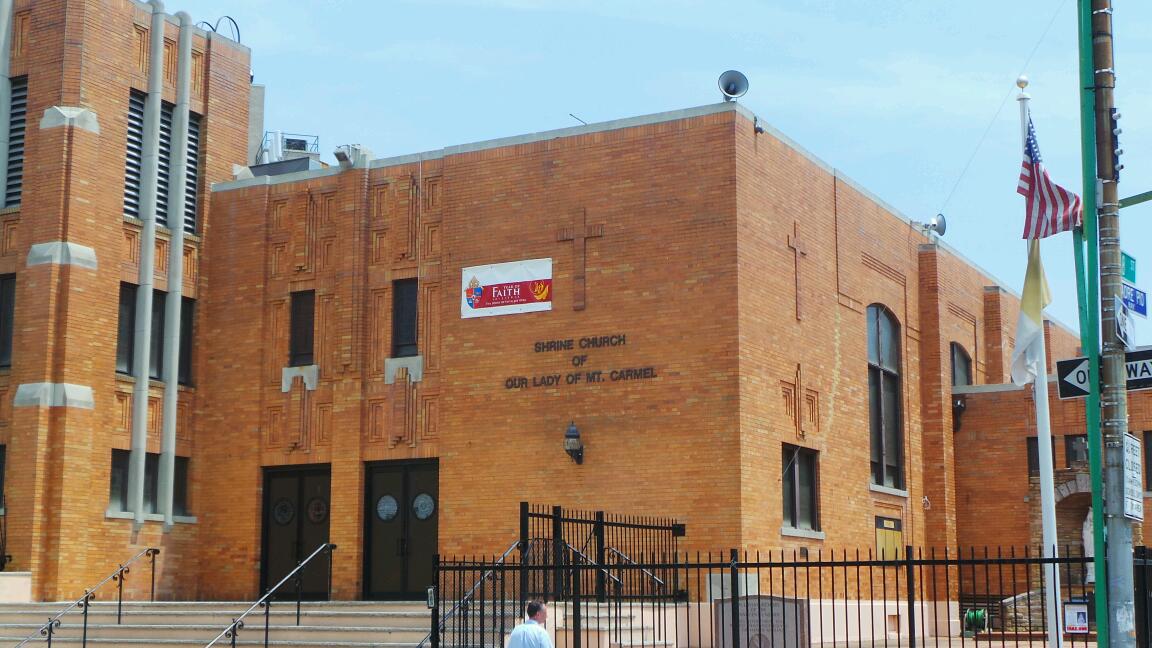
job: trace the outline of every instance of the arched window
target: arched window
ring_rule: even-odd
[[[959,343],[953,342],[950,344],[951,350],[952,386],[961,386],[973,384],[971,362],[971,358],[964,348]]]
[[[867,309],[869,408],[872,482],[877,485],[900,489],[904,488],[903,469],[903,438],[900,339],[899,324],[892,312],[880,304],[872,304]]]

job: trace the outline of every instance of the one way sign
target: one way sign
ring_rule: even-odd
[[[1090,376],[1091,369],[1088,359],[1083,357],[1057,362],[1057,382],[1060,399],[1082,398],[1090,394]],[[1125,357],[1126,387],[1128,391],[1152,389],[1152,348],[1128,352]]]

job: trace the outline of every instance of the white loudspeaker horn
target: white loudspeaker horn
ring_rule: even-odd
[[[746,76],[741,72],[734,70],[730,70],[723,73],[718,80],[718,85],[724,97],[724,101],[731,101],[744,95],[747,91],[749,87],[749,82]]]
[[[946,223],[946,219],[942,213],[937,215],[926,225],[926,229],[934,232],[939,236],[943,236],[945,233],[947,228]]]

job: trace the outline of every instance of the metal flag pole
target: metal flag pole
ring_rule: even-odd
[[[1046,346],[1041,302],[1040,311],[1038,354],[1033,382],[1039,459],[1042,524],[1042,554],[1045,559],[1058,557],[1055,508],[1054,475],[1048,391]],[[1048,643],[1051,648],[1061,648],[1062,644],[1060,601],[1060,583],[1058,566],[1052,562],[1043,566],[1045,590]],[[1021,91],[1018,97],[1021,122],[1022,154],[1026,155],[1028,143],[1029,104],[1030,96],[1024,91],[1028,83],[1027,77],[1021,76],[1016,82]],[[1029,269],[1033,267],[1032,253],[1036,255],[1035,263],[1039,266],[1039,239],[1029,241],[1030,256]],[[1038,279],[1043,284],[1043,274],[1041,269]]]

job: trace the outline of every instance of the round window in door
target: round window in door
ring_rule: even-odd
[[[295,519],[295,507],[291,501],[286,498],[281,498],[273,505],[272,512],[272,517],[277,524],[282,526],[290,524]]]
[[[413,511],[418,520],[427,520],[432,516],[436,509],[435,501],[432,496],[426,493],[420,493],[413,499]]]
[[[398,501],[391,495],[386,494],[380,497],[376,505],[376,512],[379,519],[385,522],[389,522],[396,518],[398,511]]]

